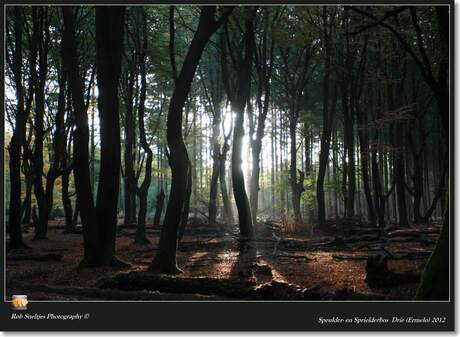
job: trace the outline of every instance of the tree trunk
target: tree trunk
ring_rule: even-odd
[[[98,96],[98,106],[100,125],[100,136],[101,152],[100,171],[96,204],[96,215],[98,226],[98,261],[100,265],[111,265],[120,263],[115,257],[115,249],[117,218],[117,208],[119,188],[119,178],[121,163],[121,155],[118,92],[119,79],[121,68],[121,59],[123,48],[123,35],[125,7],[109,7],[101,6],[96,8],[96,52]]]
[[[257,137],[254,141],[253,139],[251,149],[252,147],[252,172],[250,180],[250,205],[252,213],[252,220],[254,225],[256,226],[257,222],[258,198],[260,188],[259,184],[260,170],[260,157],[262,144],[262,140]]]
[[[45,106],[45,89],[48,66],[47,60],[49,36],[48,15],[47,10],[36,7],[32,9],[34,18],[34,31],[38,29],[37,38],[33,40],[37,43],[38,51],[38,74],[37,69],[33,69],[31,76],[37,79],[34,93],[35,99],[35,110],[34,127],[35,131],[33,159],[33,164],[35,180],[34,183],[34,191],[38,209],[38,222],[34,238],[36,240],[41,240],[46,239],[49,211],[42,179],[44,163],[43,158],[43,146],[45,133],[44,128]]]
[[[46,176],[45,194],[44,196],[46,205],[45,203],[46,224],[53,206],[53,201],[54,185],[57,178],[61,175],[62,171],[63,161],[65,157],[66,147],[66,130],[65,123],[66,101],[66,81],[67,83],[66,72],[62,69],[60,69],[59,80],[58,78],[59,88],[57,111],[54,121],[55,125],[55,132],[53,136],[53,142],[52,147],[53,155],[48,172]],[[43,227],[44,233],[46,236],[46,227]]]
[[[181,217],[181,222],[179,227],[178,240],[180,242],[184,234],[186,226],[188,223],[189,214],[190,208],[190,204],[192,193],[192,181],[194,180],[192,176],[192,165],[190,160],[189,158],[188,164],[187,183],[186,188],[186,192],[185,196],[184,205]],[[195,208],[195,212],[196,214],[196,210]]]
[[[21,211],[21,223],[24,224],[29,225],[31,220],[31,214],[32,196],[32,192],[33,182],[30,178],[26,176],[25,180],[26,186],[26,193],[25,198],[22,204]]]
[[[157,195],[155,210],[154,220],[153,225],[154,227],[158,227],[160,226],[160,222],[163,209],[165,196],[163,188],[162,187]]]
[[[124,164],[125,170],[123,180],[124,178],[124,224],[130,224],[135,223],[135,211],[136,213],[135,205],[135,190],[136,186],[134,167],[134,144],[135,132],[134,127],[135,127],[133,110],[134,106],[133,98],[134,94],[134,84],[137,79],[135,75],[135,60],[129,60],[132,64],[129,68],[128,80],[126,85],[124,98],[125,106],[124,126],[125,138]]]
[[[223,216],[227,223],[233,223],[234,219],[231,203],[227,187],[226,176],[226,160],[229,149],[228,141],[226,139],[222,148],[222,152],[219,155],[219,181],[221,192],[223,204],[223,211],[224,209]]]
[[[324,183],[325,176],[328,163],[329,155],[330,141],[332,129],[332,120],[333,116],[332,111],[335,110],[335,104],[329,107],[329,93],[330,71],[330,59],[329,54],[326,54],[325,65],[326,72],[323,81],[323,128],[321,136],[321,140],[319,158],[319,164],[316,188],[318,211],[318,222],[320,228],[325,226],[326,222],[326,210],[325,206]],[[337,90],[337,84],[335,81],[334,88],[334,102],[336,102]],[[328,53],[327,49],[325,53]]]
[[[428,261],[415,297],[416,300],[449,300],[450,287],[449,286],[450,282],[449,271],[450,261],[449,256],[450,252],[449,235],[449,208],[447,208],[444,217],[441,233],[434,250]]]
[[[78,62],[74,7],[62,7],[64,25],[63,36],[63,65],[68,73],[69,83],[69,88],[72,98],[73,112],[75,120],[75,129],[73,135],[73,139],[74,145],[73,150],[74,178],[77,198],[76,211],[79,210],[82,222],[84,243],[84,257],[81,265],[97,265],[98,258],[97,249],[98,244],[96,216],[91,185],[91,179],[89,167],[89,155],[88,146],[89,136],[88,117],[84,102],[84,83],[81,77]]]
[[[297,225],[302,225],[302,218],[300,206],[300,201],[301,195],[304,190],[303,183],[303,173],[299,171],[300,173],[300,177],[298,180],[297,173],[297,131],[296,131],[298,116],[298,112],[294,111],[291,111],[290,124],[289,123],[290,137],[290,181],[292,193],[292,201],[294,216]]]
[[[368,214],[368,221],[374,226],[376,222],[374,204],[372,198],[370,183],[369,172],[369,159],[370,157],[369,140],[367,113],[363,113],[359,108],[357,109],[358,121],[360,124],[358,128],[358,133],[360,150],[361,168],[363,183],[364,192],[367,204]]]
[[[67,231],[70,231],[74,229],[74,223],[72,217],[73,213],[72,212],[72,205],[69,194],[69,182],[70,170],[67,170],[67,172],[63,172],[62,177],[62,184],[61,188],[63,208],[64,208],[65,222],[65,226]]]
[[[243,240],[247,239],[251,240],[254,235],[254,231],[251,211],[248,198],[246,193],[244,179],[244,173],[242,167],[242,144],[244,133],[244,115],[245,109],[250,93],[251,71],[254,46],[254,36],[252,19],[247,19],[245,24],[246,28],[244,35],[244,39],[245,53],[242,62],[239,66],[237,77],[237,91],[236,96],[231,104],[232,110],[236,113],[233,137],[233,144],[231,161],[232,165],[231,171],[232,175],[233,191],[238,213],[240,236]]]
[[[176,256],[178,233],[178,229],[181,222],[185,203],[189,168],[189,160],[187,150],[183,139],[182,128],[182,111],[189,93],[191,84],[203,51],[211,36],[220,25],[221,22],[215,22],[214,17],[216,10],[216,6],[202,7],[198,26],[191,43],[175,85],[169,108],[167,122],[167,141],[170,152],[169,163],[171,168],[172,176],[171,188],[165,217],[161,232],[157,255],[155,257],[149,269],[153,271],[164,273],[176,273],[181,271],[177,266]]]
[[[401,226],[409,226],[409,221],[407,213],[406,198],[405,192],[406,192],[405,172],[405,168],[403,148],[404,148],[403,143],[404,125],[402,121],[397,121],[395,128],[395,142],[396,150],[395,157],[394,174],[396,181],[396,189],[398,212],[398,224]]]
[[[216,225],[217,211],[218,206],[217,204],[218,188],[220,168],[220,160],[219,162],[220,148],[219,140],[220,134],[220,127],[222,120],[222,115],[221,106],[220,102],[216,102],[214,100],[210,103],[213,104],[212,137],[212,161],[213,161],[211,178],[210,185],[210,193],[208,209],[209,223],[211,225]]]
[[[22,51],[22,40],[24,19],[21,7],[14,7],[15,50],[13,52],[13,73],[15,85],[17,102],[16,115],[16,123],[11,140],[8,148],[9,152],[10,194],[9,206],[8,229],[10,237],[10,249],[26,248],[26,246],[23,241],[21,227],[21,148],[25,141],[27,115],[24,106],[24,89],[22,83],[23,78],[22,63],[23,54]],[[30,52],[30,60],[31,68],[34,67],[36,54],[35,48],[32,46]]]
[[[450,253],[453,249],[450,249],[450,238],[449,234],[450,220],[449,205],[447,205],[444,215],[442,231],[434,250],[425,268],[417,294],[415,298],[420,300],[441,299],[446,300],[449,296],[451,286],[449,281],[450,277]],[[449,7],[445,6],[436,6],[439,30],[442,42],[443,57],[439,80],[441,91],[437,100],[438,104],[438,111],[446,139],[451,127],[449,121],[452,111],[449,109],[450,99],[449,81],[448,64],[449,57],[448,52],[450,37],[449,28],[454,26],[449,19]]]
[[[75,36],[75,19],[73,7],[63,7],[64,28],[63,41],[63,64],[68,74],[75,121],[74,142],[74,175],[77,197],[77,203],[82,221],[84,241],[84,258],[80,265],[85,266],[121,265],[114,257],[118,193],[119,184],[118,177],[120,170],[120,136],[118,104],[118,80],[121,64],[124,7],[101,7],[96,8],[96,42],[98,82],[99,95],[98,100],[98,107],[100,115],[101,165],[97,197],[97,207],[94,206],[89,165],[89,152],[88,147],[89,135],[88,118],[84,98],[84,83],[79,71],[77,52],[77,42]]]
[[[141,244],[150,243],[145,234],[145,230],[147,210],[147,200],[149,187],[151,182],[153,153],[148,144],[145,132],[144,118],[145,112],[146,86],[146,64],[145,60],[147,48],[147,39],[146,14],[142,8],[141,17],[142,30],[143,34],[142,45],[139,58],[140,58],[140,72],[141,82],[139,103],[138,112],[138,119],[140,140],[141,146],[147,156],[145,167],[145,174],[143,182],[138,190],[139,202],[138,223],[135,238],[135,242]]]

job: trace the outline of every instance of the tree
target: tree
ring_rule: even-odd
[[[98,99],[98,106],[100,123],[101,157],[100,172],[96,204],[96,215],[98,224],[99,248],[99,260],[103,265],[120,263],[114,258],[115,250],[117,215],[117,207],[119,188],[119,177],[121,164],[120,149],[120,136],[118,90],[119,79],[121,68],[121,59],[123,48],[123,35],[125,7],[101,7],[97,6],[96,11],[96,56],[97,82],[99,94]]]
[[[281,66],[282,80],[284,92],[287,102],[285,102],[288,110],[288,118],[290,145],[289,182],[291,186],[292,195],[292,205],[295,219],[297,224],[302,224],[302,217],[300,205],[301,195],[305,190],[304,185],[304,172],[297,169],[297,152],[298,148],[297,139],[297,129],[301,108],[301,104],[305,102],[305,98],[306,92],[305,88],[312,73],[311,65],[312,57],[314,53],[314,46],[312,40],[307,31],[294,32],[292,27],[288,34],[286,43],[279,47],[282,62]],[[300,38],[302,42],[300,46],[295,45]]]
[[[100,116],[101,130],[101,164],[96,207],[93,198],[89,166],[89,153],[88,149],[89,133],[87,111],[84,100],[84,84],[80,74],[77,55],[77,42],[75,36],[75,25],[74,8],[67,6],[62,8],[64,21],[63,42],[63,64],[68,74],[75,120],[74,143],[74,175],[77,197],[77,201],[82,220],[84,243],[84,256],[80,266],[89,267],[109,265],[121,266],[126,265],[115,257],[115,246],[117,215],[117,205],[119,188],[120,156],[120,136],[118,102],[118,82],[121,65],[124,7],[111,7],[101,6],[96,8],[96,54],[98,85],[98,108]]]
[[[34,239],[46,239],[47,228],[49,212],[47,204],[47,197],[42,178],[43,172],[43,148],[45,133],[44,125],[45,111],[45,91],[46,79],[48,71],[48,55],[50,39],[49,22],[48,9],[33,7],[32,12],[34,37],[32,43],[37,44],[38,56],[37,60],[38,64],[38,69],[31,69],[31,77],[34,78],[34,92],[35,108],[34,125],[35,137],[33,154],[34,186],[34,192],[38,208],[38,222]]]
[[[21,160],[21,149],[25,142],[26,123],[30,109],[24,107],[25,101],[24,94],[22,65],[23,55],[22,48],[23,36],[24,15],[22,9],[18,6],[14,6],[14,46],[12,60],[8,59],[8,63],[12,71],[16,90],[17,105],[16,108],[16,124],[8,149],[10,158],[9,165],[11,186],[10,189],[10,197],[8,227],[10,235],[10,249],[26,248],[26,246],[23,241],[21,227],[21,180],[20,176]],[[30,52],[30,68],[35,68],[36,56],[36,50],[35,45],[31,45]]]
[[[138,50],[135,39],[137,38],[133,27],[129,26],[129,20],[126,20],[126,42],[125,65],[121,80],[124,105],[124,134],[125,138],[124,155],[124,170],[123,174],[124,186],[124,224],[131,224],[136,222],[136,176],[134,168],[135,158],[134,151],[136,135],[134,108],[135,85],[138,80],[138,58],[137,54]],[[135,19],[133,25],[137,24]]]
[[[270,80],[273,74],[275,42],[273,37],[274,33],[274,27],[279,16],[279,12],[275,13],[270,17],[271,12],[269,8],[263,8],[263,17],[262,38],[254,53],[255,69],[256,69],[258,86],[257,87],[257,96],[256,100],[258,111],[257,124],[256,131],[252,115],[249,116],[250,134],[256,136],[251,138],[252,160],[252,173],[250,183],[250,204],[253,224],[257,224],[258,197],[259,195],[260,162],[260,158],[262,147],[262,142],[265,132],[265,123],[268,113],[270,104],[271,86]],[[250,108],[248,112],[253,111]]]
[[[144,244],[149,242],[145,234],[145,225],[147,210],[147,202],[148,190],[151,182],[152,168],[153,153],[148,144],[146,135],[144,118],[145,113],[146,87],[146,66],[147,36],[147,27],[145,10],[141,10],[138,14],[140,17],[140,25],[142,32],[142,43],[139,43],[139,60],[141,84],[138,111],[138,118],[140,142],[142,148],[147,156],[145,167],[144,179],[137,191],[139,199],[138,225],[134,242]]]
[[[242,39],[242,44],[243,48],[234,45],[236,42],[231,40],[228,24],[225,28],[226,41],[221,44],[221,57],[222,75],[224,86],[228,99],[231,104],[231,111],[235,114],[231,160],[231,168],[233,192],[238,213],[238,218],[240,234],[240,239],[245,240],[251,240],[254,235],[254,228],[250,206],[245,187],[242,165],[242,144],[244,133],[244,116],[246,105],[250,97],[251,85],[251,73],[255,43],[254,39],[253,16],[255,12],[253,8],[249,8],[246,12],[243,12],[245,28]],[[230,56],[231,64],[235,70],[235,74],[229,73],[228,64],[228,56]],[[244,55],[241,54],[244,47]],[[238,36],[234,39],[238,40]]]
[[[223,91],[221,85],[221,73],[219,70],[219,64],[214,59],[215,54],[208,58],[208,65],[203,72],[200,72],[200,76],[204,93],[212,114],[212,133],[211,137],[212,149],[212,169],[210,185],[209,202],[208,206],[209,224],[216,224],[217,212],[218,206],[217,202],[218,192],[218,186],[220,174],[220,145],[219,141],[220,137],[220,130],[222,121]],[[207,79],[208,85],[205,83]]]
[[[203,51],[212,34],[217,30],[230,13],[232,8],[226,10],[219,20],[215,20],[216,6],[207,6],[201,8],[198,26],[191,43],[174,87],[169,107],[167,121],[167,140],[170,154],[169,163],[172,173],[171,189],[160,237],[158,251],[149,269],[153,271],[165,273],[176,273],[181,271],[177,266],[176,257],[178,230],[182,219],[186,196],[187,187],[190,179],[187,179],[190,168],[188,155],[182,133],[182,113],[190,88],[195,73]]]
[[[328,23],[326,7],[323,7],[323,14],[324,30],[323,34],[324,68],[323,91],[323,128],[321,136],[321,141],[319,159],[319,166],[316,186],[316,190],[318,209],[318,222],[320,227],[324,227],[326,223],[326,213],[324,187],[324,181],[329,158],[330,141],[333,127],[333,120],[336,108],[337,92],[337,80],[334,81],[332,94],[333,100],[332,104],[329,101],[330,81],[332,64],[331,63],[332,51],[331,39],[332,29],[332,23],[326,24]]]

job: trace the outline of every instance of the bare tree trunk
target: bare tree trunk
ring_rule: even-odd
[[[229,193],[227,188],[226,175],[226,164],[227,154],[230,148],[228,144],[228,139],[227,136],[222,147],[222,151],[219,155],[219,181],[221,192],[223,204],[224,214],[223,213],[224,218],[227,223],[233,223],[234,219]]]
[[[121,154],[118,93],[119,76],[121,71],[121,60],[123,48],[123,35],[125,7],[109,7],[101,6],[96,8],[96,46],[97,80],[99,94],[98,99],[98,105],[100,125],[101,155],[99,180],[96,204],[96,215],[98,226],[99,245],[98,250],[98,260],[101,265],[118,265],[120,261],[116,260],[115,253],[116,230],[117,222],[117,209],[119,189],[119,178],[121,163]]]
[[[33,29],[38,31],[36,41],[38,49],[38,74],[37,69],[33,69],[33,74],[30,75],[37,79],[34,93],[35,99],[35,112],[34,125],[35,133],[33,159],[33,163],[35,179],[34,184],[34,191],[38,209],[38,222],[35,234],[34,239],[39,240],[46,239],[49,211],[47,205],[46,195],[42,180],[44,163],[43,158],[43,147],[45,132],[44,128],[45,106],[45,89],[48,66],[47,58],[49,42],[49,29],[48,12],[43,8],[35,7],[32,9],[34,20]]]
[[[78,63],[74,8],[70,7],[63,7],[64,26],[63,43],[63,64],[69,76],[69,87],[71,92],[75,121],[74,142],[74,174],[77,197],[77,203],[80,211],[83,229],[84,243],[84,256],[81,266],[121,265],[120,261],[115,258],[115,236],[117,217],[117,208],[119,185],[120,159],[120,135],[118,101],[118,80],[120,72],[123,30],[123,20],[125,7],[108,7],[102,6],[96,8],[96,40],[98,83],[99,95],[98,100],[101,128],[101,166],[97,198],[97,207],[94,206],[89,165],[89,153],[88,149],[89,133],[87,112],[84,100],[84,82],[80,76]]]
[[[74,227],[74,223],[72,217],[72,204],[69,195],[69,176],[71,171],[69,169],[67,174],[65,171],[62,175],[62,184],[61,188],[63,208],[64,208],[65,222],[65,226],[68,231],[73,229]]]
[[[218,140],[220,133],[221,116],[221,112],[219,107],[216,108],[218,109],[214,109],[212,134],[212,160],[213,158],[212,172],[210,186],[210,194],[208,210],[209,220],[210,225],[216,225],[217,209],[217,199],[218,187],[219,175],[220,171],[219,168],[220,164],[219,159],[219,150],[220,146]]]
[[[316,187],[318,210],[318,222],[320,228],[325,226],[326,222],[325,196],[324,193],[324,182],[328,161],[329,155],[330,141],[332,129],[332,120],[333,116],[332,111],[335,111],[335,104],[329,107],[330,65],[329,45],[326,45],[325,52],[325,73],[323,81],[323,130],[321,136],[321,141],[319,159],[319,166]],[[337,81],[335,81],[333,94],[334,98],[334,102],[336,102],[337,90]]]
[[[157,195],[155,210],[154,220],[153,225],[155,227],[159,227],[162,213],[163,209],[165,196],[162,186],[158,194]]]
[[[139,210],[137,219],[138,223],[135,238],[135,242],[141,244],[149,243],[150,242],[147,238],[145,232],[147,209],[147,200],[149,187],[151,182],[153,153],[148,144],[145,132],[144,118],[145,112],[145,103],[147,86],[146,81],[146,53],[148,45],[147,44],[147,35],[146,16],[145,9],[141,9],[142,12],[140,14],[141,18],[142,36],[142,46],[139,55],[140,71],[141,83],[138,113],[139,134],[141,146],[147,156],[145,167],[145,174],[143,182],[138,190],[139,202]]]
[[[374,204],[372,198],[370,183],[369,172],[369,161],[370,157],[369,140],[367,113],[364,113],[358,108],[357,112],[359,125],[358,130],[358,134],[360,145],[361,168],[363,181],[363,186],[366,200],[367,204],[368,214],[368,218],[370,223],[375,225],[376,222]]]
[[[134,105],[134,85],[137,80],[135,65],[136,61],[132,55],[133,60],[129,60],[129,67],[126,81],[124,99],[125,106],[124,127],[125,140],[124,163],[124,178],[123,176],[124,184],[124,224],[131,224],[135,222],[135,213],[136,211],[135,206],[135,190],[136,186],[134,166],[134,144],[135,132],[134,111],[133,113]]]
[[[169,274],[180,272],[180,270],[177,266],[176,257],[178,233],[178,229],[181,222],[185,203],[189,168],[189,160],[187,150],[183,139],[182,128],[182,113],[190,88],[197,67],[203,51],[212,34],[217,30],[221,23],[221,21],[216,22],[214,18],[216,10],[215,6],[202,7],[198,27],[193,38],[176,82],[169,107],[167,122],[167,140],[170,151],[169,163],[171,167],[172,175],[172,184],[164,221],[161,232],[159,245],[157,254],[151,264],[150,270]]]
[[[254,47],[254,36],[252,18],[248,18],[245,23],[244,43],[245,51],[244,57],[239,67],[237,77],[237,91],[236,96],[232,102],[232,110],[236,115],[233,136],[233,144],[231,161],[232,165],[232,178],[234,197],[238,212],[240,235],[241,239],[252,239],[254,235],[254,230],[251,211],[249,201],[246,193],[244,179],[244,173],[242,167],[242,144],[244,133],[244,115],[246,104],[250,95],[251,71]]]
[[[9,249],[25,248],[26,246],[23,241],[21,227],[21,148],[25,142],[26,128],[26,123],[28,116],[28,111],[24,107],[24,96],[22,62],[23,55],[22,50],[22,41],[23,33],[24,15],[21,8],[16,6],[14,9],[14,31],[15,49],[13,52],[13,68],[12,70],[15,84],[17,104],[16,113],[16,123],[8,149],[9,153],[10,191],[8,227],[10,238],[10,242]],[[30,61],[31,68],[35,68],[36,50],[33,44],[30,49]]]
[[[88,144],[89,138],[88,117],[84,102],[84,83],[81,77],[78,64],[77,48],[74,7],[62,7],[64,24],[63,37],[63,65],[68,73],[69,81],[69,87],[72,97],[73,110],[75,121],[75,130],[73,136],[74,146],[73,150],[74,176],[77,198],[76,211],[79,209],[83,228],[84,246],[84,257],[82,263],[84,265],[97,265],[98,258],[97,253],[98,236],[96,221],[96,216],[91,185],[91,180],[89,166],[89,157]]]

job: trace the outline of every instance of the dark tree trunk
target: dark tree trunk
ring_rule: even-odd
[[[78,198],[77,198],[75,203],[75,207],[73,213],[73,226],[76,226],[78,222],[78,218],[80,217],[81,219],[80,212],[78,202]],[[74,176],[75,178],[75,173]]]
[[[400,226],[409,226],[409,221],[407,211],[406,199],[406,195],[405,168],[403,139],[404,137],[404,125],[402,121],[397,121],[395,128],[395,144],[397,148],[396,150],[395,157],[394,174],[396,182],[396,189],[398,212],[398,222]]]
[[[224,218],[227,223],[233,223],[234,219],[231,203],[227,187],[226,176],[226,162],[227,154],[230,148],[228,143],[228,139],[226,138],[222,147],[221,153],[219,155],[219,181],[221,192],[223,204],[223,213]]]
[[[299,170],[299,178],[297,175],[297,129],[296,131],[299,113],[298,111],[291,112],[290,121],[289,125],[290,137],[290,181],[292,193],[292,201],[294,216],[297,225],[301,225],[303,221],[302,220],[301,209],[300,207],[301,195],[304,191],[304,173]]]
[[[274,56],[274,43],[273,38],[269,44],[269,34],[274,32],[270,31],[273,27],[275,20],[269,26],[270,13],[269,9],[265,9],[263,25],[263,36],[259,46],[255,50],[255,64],[258,77],[258,82],[257,105],[258,109],[257,128],[255,132],[256,138],[251,140],[252,158],[252,173],[250,183],[250,204],[254,226],[257,225],[258,200],[260,187],[259,185],[260,169],[260,158],[262,147],[262,142],[265,132],[265,122],[269,109],[271,94],[271,85],[270,81],[273,72]],[[251,130],[252,135],[255,130]]]
[[[81,77],[78,62],[74,7],[67,6],[62,8],[64,25],[63,36],[63,65],[67,71],[69,83],[69,88],[72,98],[73,111],[75,123],[75,129],[73,135],[73,151],[74,177],[77,199],[75,212],[79,211],[83,228],[84,248],[84,257],[81,264],[90,266],[98,264],[98,236],[96,216],[91,185],[91,177],[89,167],[89,152],[88,148],[89,136],[88,118],[84,100],[84,83]]]
[[[124,7],[96,7],[96,31],[98,86],[99,91],[98,106],[100,115],[101,145],[101,166],[98,189],[97,202],[97,207],[94,206],[89,165],[89,152],[88,147],[89,135],[88,118],[84,98],[84,83],[79,74],[77,51],[77,44],[75,36],[75,19],[73,7],[63,7],[64,28],[63,41],[63,64],[68,74],[69,86],[71,92],[75,120],[74,143],[74,175],[77,197],[77,203],[82,221],[84,241],[84,257],[80,266],[120,265],[114,256],[115,250],[115,233],[116,227],[120,164],[120,136],[118,102],[118,78],[120,74],[123,28]]]
[[[14,7],[14,13],[15,49],[13,52],[13,68],[12,70],[15,84],[17,104],[16,113],[16,123],[8,149],[10,158],[9,162],[10,178],[10,199],[9,206],[8,229],[10,237],[10,249],[26,248],[26,246],[23,241],[21,227],[21,148],[25,141],[27,115],[27,111],[24,107],[24,90],[22,82],[23,78],[22,63],[23,54],[22,51],[22,44],[24,17],[21,7]],[[31,68],[34,67],[36,54],[35,49],[32,45],[30,53],[30,60]]]
[[[416,148],[411,129],[408,129],[406,134],[408,146],[412,156],[412,163],[413,167],[412,178],[413,189],[407,188],[409,192],[413,198],[413,219],[415,224],[423,223],[421,211],[421,206],[424,190],[424,172],[423,168],[426,164],[422,163],[423,154],[423,150],[426,144],[426,140],[425,137],[429,135],[424,133],[422,116],[419,116],[416,122],[418,127],[417,131],[419,134],[420,145],[420,149]],[[425,177],[429,180],[429,175]]]
[[[185,232],[185,229],[188,223],[189,214],[190,208],[190,202],[192,194],[192,185],[193,179],[192,174],[192,164],[190,160],[191,159],[188,159],[188,163],[186,192],[185,194],[184,205],[182,212],[178,235],[178,241],[180,242]]]
[[[373,181],[374,193],[374,204],[377,214],[379,227],[385,227],[385,209],[386,199],[383,195],[383,188],[382,188],[380,172],[377,160],[378,153],[374,147],[371,152],[371,164]],[[375,136],[374,141],[378,140]]]
[[[154,227],[158,227],[160,226],[160,222],[163,209],[165,196],[163,188],[162,187],[157,195],[155,210],[154,220],[153,225]]]
[[[137,79],[135,67],[135,60],[130,60],[130,64],[127,77],[124,99],[125,107],[124,126],[125,140],[124,163],[125,170],[123,180],[124,178],[124,224],[131,224],[135,222],[135,207],[133,210],[133,205],[135,206],[135,190],[136,186],[134,166],[134,155],[133,153],[134,149],[135,127],[133,110],[134,106],[134,84]]]
[[[212,141],[212,156],[213,162],[211,179],[210,184],[210,196],[208,209],[209,223],[211,225],[215,225],[217,216],[217,203],[218,187],[219,175],[220,171],[219,168],[220,164],[219,159],[219,152],[220,146],[218,140],[220,134],[221,114],[221,110],[219,105],[213,111],[213,118]]]
[[[218,208],[217,201],[218,190],[219,172],[219,162],[218,158],[219,150],[219,145],[214,143],[213,148],[213,162],[211,179],[210,184],[210,194],[208,210],[209,222],[210,225],[215,225],[217,216],[217,206]]]
[[[349,100],[349,90],[348,85],[349,85],[347,77],[342,79],[342,109],[344,120],[344,161],[343,186],[345,214],[345,217],[354,217],[355,185],[356,182],[355,177],[355,166],[354,143],[353,127],[354,123],[353,110]]]
[[[325,66],[325,75],[323,81],[323,128],[321,137],[318,174],[316,186],[316,190],[318,209],[318,222],[320,228],[325,226],[326,222],[325,196],[324,193],[324,182],[326,171],[328,165],[330,142],[332,127],[332,118],[334,117],[332,113],[335,109],[335,106],[329,107],[330,65],[329,47],[326,45]],[[335,81],[334,88],[334,97],[336,97],[337,95],[337,84]],[[334,103],[337,100],[334,98]]]
[[[71,171],[72,170],[66,170],[62,175],[61,177],[62,181],[61,191],[62,195],[62,201],[64,210],[65,220],[65,226],[67,231],[71,231],[75,228],[72,216],[73,215],[72,210],[72,205],[69,193],[69,179]]]
[[[450,252],[449,221],[449,208],[446,208],[446,210],[440,235],[434,250],[429,259],[422,277],[415,299],[418,300],[448,300],[450,292],[449,270],[450,262],[449,256]]]
[[[439,180],[436,192],[432,200],[429,208],[425,211],[423,215],[420,219],[421,223],[428,223],[434,212],[439,201],[443,199],[441,198],[446,195],[446,190],[445,186],[446,184],[445,179],[446,181],[446,175],[448,172],[448,156],[443,160],[442,167],[442,172],[440,172]],[[440,209],[444,211],[443,208]]]
[[[153,153],[148,144],[145,132],[145,127],[144,123],[146,91],[147,87],[146,80],[146,62],[145,62],[147,47],[147,39],[146,14],[144,9],[140,14],[143,35],[141,51],[139,52],[140,64],[140,72],[141,82],[139,102],[138,113],[139,134],[141,146],[147,156],[145,167],[145,173],[143,182],[138,190],[139,202],[138,222],[135,239],[135,242],[141,244],[150,243],[146,236],[145,232],[147,209],[147,200],[149,187],[151,182]]]
[[[376,224],[376,221],[374,205],[372,198],[370,181],[369,174],[369,161],[370,157],[369,140],[368,122],[367,113],[363,113],[359,108],[357,109],[358,121],[360,124],[358,128],[358,133],[360,150],[361,168],[363,183],[364,192],[367,204],[369,222],[374,225]]]
[[[242,239],[252,239],[254,235],[254,231],[251,211],[248,198],[246,193],[244,179],[244,173],[242,169],[242,144],[244,133],[244,115],[245,109],[250,93],[251,74],[254,46],[254,36],[252,19],[247,19],[245,24],[246,28],[244,35],[244,41],[245,53],[242,62],[239,66],[237,77],[237,92],[231,104],[232,108],[236,115],[233,136],[233,144],[231,160],[232,166],[231,170],[232,176],[233,191],[238,212],[240,235]]]
[[[258,137],[250,143],[252,143],[251,150],[252,148],[252,172],[250,182],[250,205],[252,213],[252,219],[254,226],[257,226],[257,216],[259,195],[260,185],[259,187],[260,171],[260,157],[262,145],[262,138]]]
[[[120,132],[118,94],[118,86],[121,67],[121,59],[123,48],[123,34],[125,7],[118,6],[104,7],[106,6],[96,7],[96,46],[97,80],[99,94],[98,99],[98,105],[100,125],[101,156],[100,171],[97,195],[96,215],[98,226],[98,260],[101,265],[119,264],[115,257],[115,249],[117,218],[117,208],[119,188],[119,178],[121,163],[120,146]]]
[[[25,198],[22,204],[21,211],[21,223],[26,225],[30,224],[31,218],[32,193],[32,191],[33,183],[27,176],[25,180],[26,186],[26,191]]]
[[[34,191],[38,209],[38,222],[34,239],[39,240],[46,239],[49,213],[45,190],[42,180],[44,163],[43,158],[43,145],[45,133],[44,127],[45,107],[45,89],[48,66],[48,62],[47,58],[48,54],[49,32],[48,12],[43,8],[35,7],[32,9],[34,20],[33,29],[38,31],[36,40],[38,52],[38,71],[34,68],[31,75],[37,79],[34,93],[35,99],[35,115],[34,124],[35,136],[34,141],[33,164],[35,180],[34,181]]]
[[[63,164],[66,150],[66,130],[65,123],[66,101],[66,72],[61,68],[58,81],[59,83],[59,89],[57,111],[54,121],[55,125],[55,130],[52,147],[53,155],[48,172],[46,176],[45,195],[45,210],[47,221],[53,206],[53,201],[54,185],[56,180],[62,173]],[[43,228],[44,231],[47,228]]]
[[[181,222],[186,198],[187,183],[189,171],[189,160],[187,150],[183,139],[182,128],[182,111],[189,93],[190,87],[203,51],[211,36],[220,25],[221,22],[216,22],[214,17],[216,10],[216,6],[202,7],[198,27],[193,38],[176,82],[169,107],[167,122],[167,140],[170,153],[169,163],[171,167],[172,175],[172,180],[170,193],[164,221],[161,232],[159,245],[157,254],[151,264],[150,270],[165,273],[176,273],[181,271],[177,266],[176,256],[178,237],[178,229]]]
[[[32,155],[31,154],[30,145],[32,138],[32,128],[29,128],[29,134],[27,137],[27,139],[23,145],[23,153],[22,168],[25,180],[26,190],[25,198],[22,204],[21,213],[22,224],[31,225],[32,207],[32,198],[34,178],[34,173],[31,164]],[[32,95],[29,99],[31,103]]]
[[[441,234],[433,252],[425,268],[416,298],[420,300],[448,299],[450,291],[449,283],[450,256],[450,235],[449,237],[450,219],[449,206],[446,206]],[[434,92],[436,97],[438,107],[438,111],[446,139],[451,127],[449,120],[452,113],[449,108],[450,107],[449,72],[449,43],[450,39],[449,28],[454,26],[449,19],[449,6],[437,6],[436,9],[438,21],[438,28],[442,43],[442,48],[443,56],[439,73],[439,90]]]

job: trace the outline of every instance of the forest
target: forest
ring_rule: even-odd
[[[450,72],[450,6],[210,6],[84,6],[5,6],[4,172],[5,176],[6,297],[22,292],[36,300],[449,300]]]

